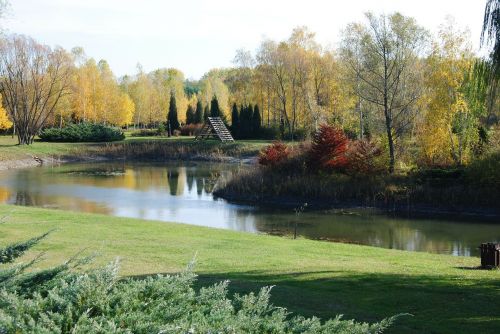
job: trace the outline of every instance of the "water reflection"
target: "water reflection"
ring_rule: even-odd
[[[234,165],[200,164],[181,165],[175,164],[159,165],[121,164],[87,164],[5,171],[0,173],[0,202],[20,205],[46,207],[156,220],[171,221],[251,232],[261,232],[283,235],[292,235],[296,217],[293,210],[271,210],[231,204],[221,200],[214,200],[211,194],[220,177],[226,177],[240,167]],[[500,241],[500,226],[492,224],[469,223],[446,221],[399,219],[361,212],[349,215],[341,215],[328,212],[305,212],[299,217],[298,234],[308,238],[357,243],[389,248],[470,256],[478,254],[477,246],[484,241]]]

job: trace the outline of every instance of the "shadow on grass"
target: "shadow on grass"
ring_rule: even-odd
[[[457,266],[456,269],[467,270],[484,270],[489,271],[487,270],[491,270],[494,268],[488,268],[480,266]]]
[[[20,146],[17,142],[14,144],[0,144],[0,147],[5,147],[5,148],[9,147],[13,147]]]
[[[382,318],[401,313],[410,313],[414,317],[402,317],[388,333],[497,333],[500,326],[500,279],[463,279],[451,276],[414,276],[383,274],[365,274],[337,271],[296,272],[276,275],[254,271],[239,273],[229,272],[213,274],[200,274],[196,286],[200,287],[225,280],[230,280],[230,293],[246,293],[259,290],[263,286],[275,285],[272,291],[272,302],[276,305],[286,307],[289,311],[306,316],[317,316],[323,319],[331,318],[338,314],[344,314],[344,318],[370,322],[380,321]]]

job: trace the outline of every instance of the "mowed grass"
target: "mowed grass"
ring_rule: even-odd
[[[18,141],[16,137],[12,138],[11,136],[0,136],[0,161],[14,160],[27,159],[35,156],[43,158],[44,157],[61,156],[86,145],[81,143],[58,143],[36,142],[31,145],[17,145]]]
[[[26,159],[30,159],[35,156],[41,158],[77,158],[83,156],[103,156],[112,155],[113,158],[117,158],[115,154],[126,154],[123,152],[141,152],[150,156],[150,158],[161,157],[172,152],[202,153],[214,155],[222,155],[238,157],[256,155],[264,147],[270,143],[270,141],[260,140],[243,140],[232,143],[222,143],[216,140],[200,141],[194,141],[194,137],[135,137],[127,136],[125,140],[111,143],[59,143],[35,141],[32,145],[17,145],[17,139],[10,136],[0,136],[0,161],[12,161]],[[127,159],[133,159],[133,156],[128,155]],[[149,158],[141,156],[140,158]]]
[[[274,285],[272,302],[286,307],[292,312],[329,318],[338,314],[364,321],[376,321],[393,314],[408,312],[414,316],[401,318],[390,333],[497,333],[500,326],[500,270],[476,270],[480,259],[393,250],[355,245],[283,238],[176,224],[34,208],[0,205],[0,217],[5,217],[0,225],[0,244],[4,245],[39,235],[49,230],[55,229],[50,235],[25,256],[24,262],[44,251],[44,260],[35,266],[44,267],[59,264],[83,250],[86,254],[96,251],[100,254],[93,264],[97,266],[117,257],[121,257],[121,275],[142,276],[150,274],[179,272],[196,256],[196,272],[200,275],[199,284],[204,285],[227,279],[231,280],[231,293],[253,291],[267,285]]]

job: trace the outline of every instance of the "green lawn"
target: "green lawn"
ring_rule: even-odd
[[[412,333],[497,333],[500,326],[500,271],[475,270],[480,259],[392,250],[354,245],[304,240],[292,240],[278,237],[258,235],[184,225],[51,210],[0,205],[0,217],[7,216],[0,226],[0,244],[26,239],[56,228],[53,233],[26,256],[25,260],[45,251],[45,260],[37,265],[41,267],[60,263],[84,249],[88,252],[97,251],[101,254],[96,260],[95,265],[109,261],[118,255],[122,260],[121,274],[126,275],[140,275],[180,271],[196,254],[197,260],[196,272],[200,275],[200,285],[230,278],[233,292],[254,290],[265,285],[274,285],[273,302],[294,312],[326,318],[342,313],[345,317],[368,321],[374,321],[396,313],[407,312],[415,316],[402,318],[391,332]]]
[[[0,161],[11,161],[25,159],[31,159],[34,155],[41,158],[54,157],[71,157],[86,153],[90,155],[103,153],[101,149],[105,147],[107,143],[56,143],[36,141],[31,145],[17,145],[17,139],[10,136],[0,136]],[[229,143],[225,144],[215,140],[195,142],[193,137],[133,137],[127,136],[125,140],[120,142],[114,142],[113,145],[126,144],[140,146],[139,151],[150,143],[165,142],[170,142],[174,144],[174,149],[185,147],[194,151],[215,152],[220,152],[230,154],[248,154],[253,155],[257,154],[259,150],[270,143],[270,141],[260,140],[239,140],[234,143]]]
[[[32,145],[17,145],[17,138],[11,138],[11,136],[0,136],[0,161],[32,158],[30,157],[34,156],[45,157],[49,156],[64,155],[77,148],[85,145],[86,144],[66,143],[58,143],[36,142]]]

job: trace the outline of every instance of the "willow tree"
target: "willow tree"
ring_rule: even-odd
[[[395,165],[395,142],[411,124],[417,110],[415,106],[422,93],[421,72],[418,68],[419,62],[419,53],[424,45],[427,33],[424,29],[417,25],[415,19],[396,13],[388,16],[382,15],[377,17],[370,13],[366,13],[367,24],[358,25],[356,29],[347,29],[343,40],[341,52],[354,75],[359,81],[360,87],[357,91],[361,98],[381,112],[387,138],[390,162],[388,171],[393,172]]]
[[[431,53],[426,60],[426,69],[425,80],[427,89],[426,98],[427,109],[423,116],[423,121],[419,128],[419,139],[423,162],[434,165],[444,165],[452,163],[461,165],[469,160],[473,148],[478,140],[479,117],[483,114],[482,108],[484,99],[478,99],[475,78],[473,70],[474,54],[473,54],[468,31],[458,28],[453,19],[448,19],[440,27],[437,40],[432,43]]]
[[[490,85],[489,92],[489,101],[488,105],[490,112],[494,112],[494,110],[500,75],[500,0],[488,0],[486,4],[485,9],[481,38],[481,45],[484,47],[491,47],[490,58],[484,73],[486,75]]]
[[[28,145],[32,143],[35,137],[53,114],[59,101],[68,91],[72,66],[71,58],[63,49],[57,48],[53,50],[47,46],[42,45],[28,37],[17,35],[12,35],[0,40],[0,90],[4,98],[4,104],[10,115],[15,125],[19,144]]]
[[[492,44],[491,58],[494,70],[495,76],[497,80],[500,75],[500,0],[488,0],[486,4],[484,16],[483,21],[482,33],[481,38],[481,44],[483,45]]]

